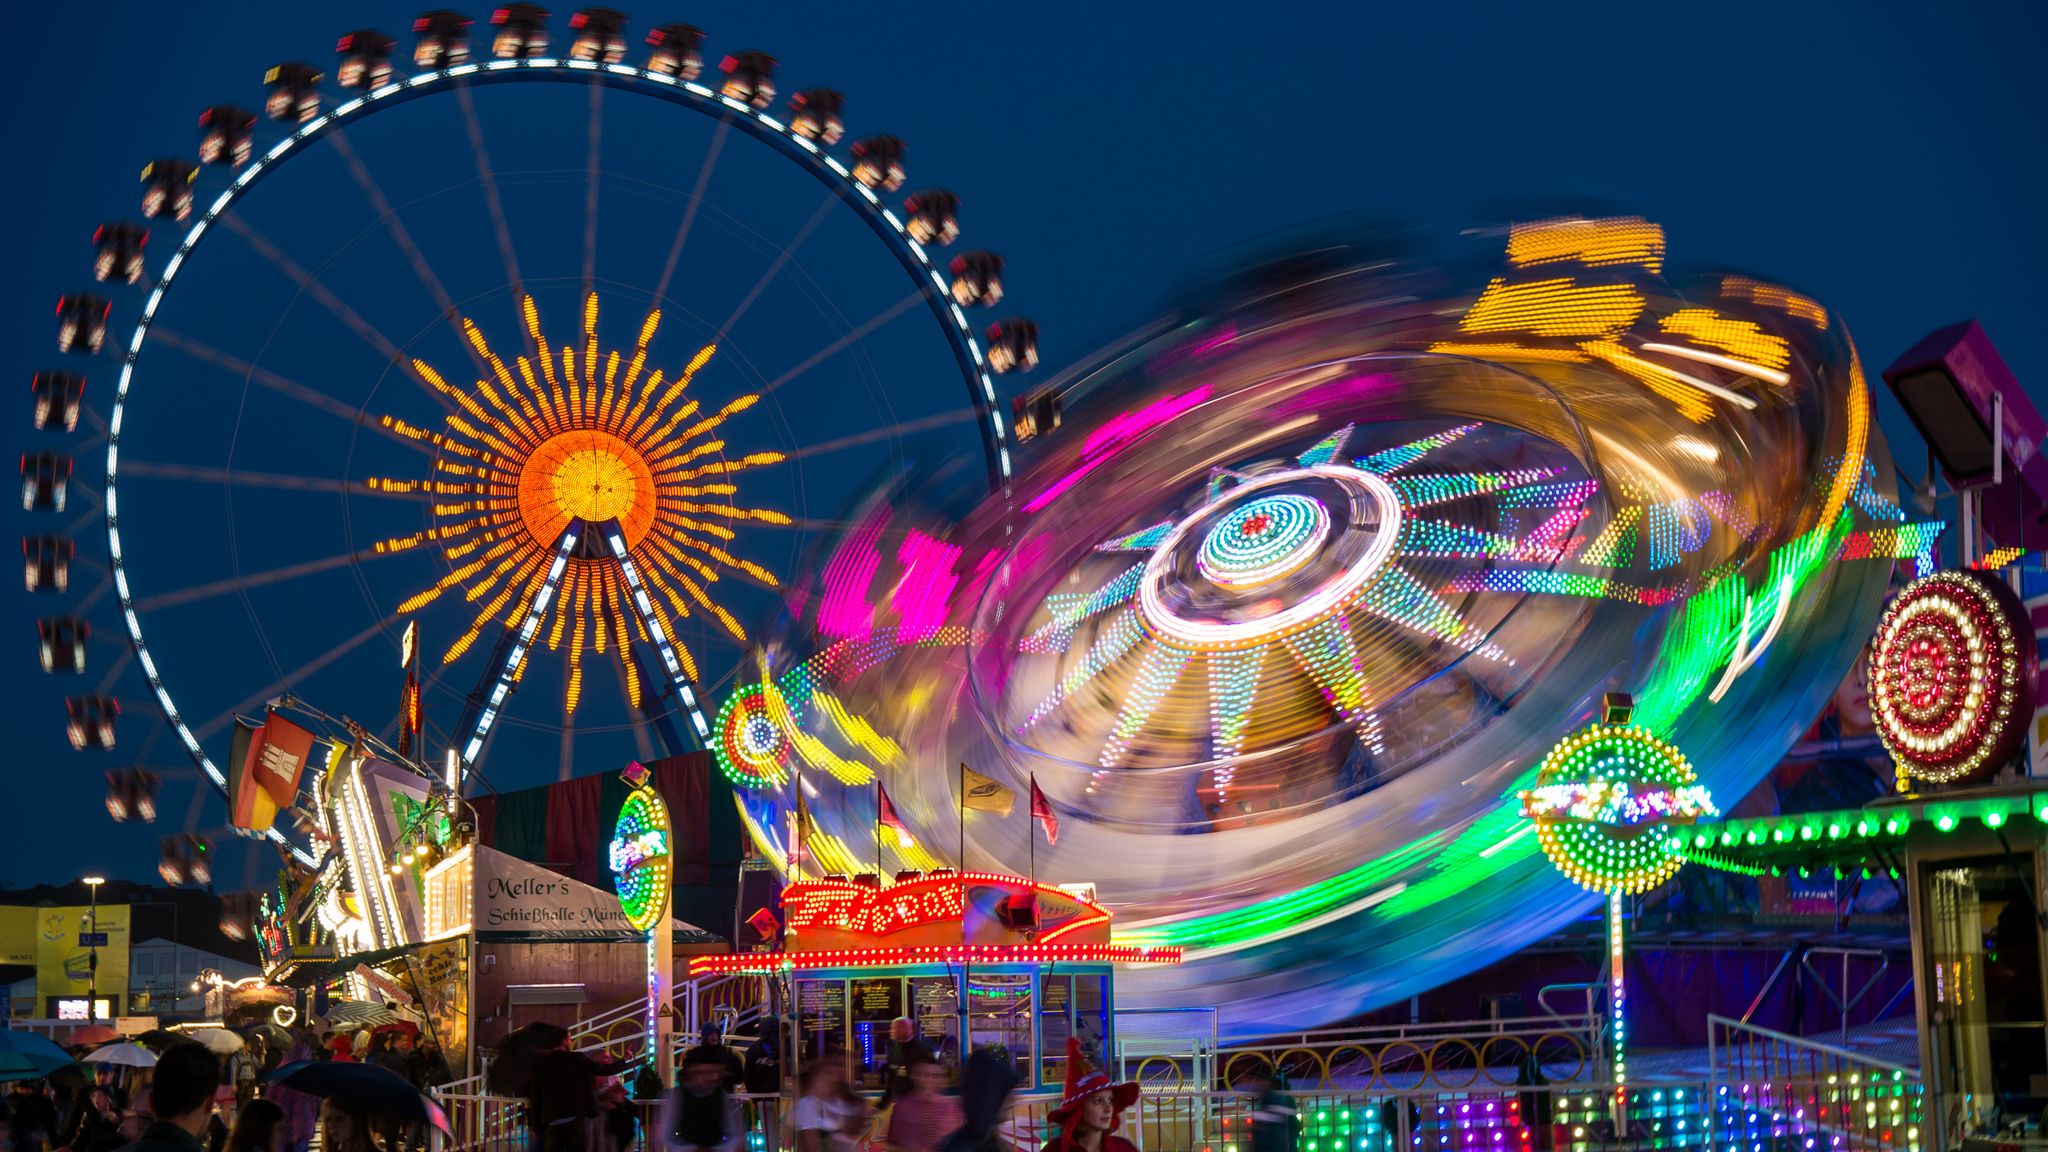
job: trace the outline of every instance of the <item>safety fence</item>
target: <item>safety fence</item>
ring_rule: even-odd
[[[1602,1078],[1602,1016],[1591,1015],[1518,1017],[1485,1022],[1464,1021],[1311,1031],[1220,1048],[1216,1055],[1213,1083],[1177,1075],[1186,1064],[1166,1057],[1142,1061],[1137,1079],[1149,1089],[1167,1092],[1230,1088],[1254,1071],[1270,1074],[1288,1088],[1303,1090],[1354,1090],[1484,1092],[1533,1081],[1572,1082]]]
[[[1297,1111],[1296,1148],[1301,1152],[1638,1152],[1667,1149],[1706,1152],[1923,1152],[1921,1086],[1902,1074],[1898,1078],[1676,1083],[1628,1087],[1619,1116],[1612,1085],[1587,1083],[1503,1088],[1309,1091],[1285,1093]],[[1251,1152],[1253,1099],[1236,1092],[1147,1092],[1124,1117],[1121,1132],[1145,1152]],[[454,1126],[454,1152],[525,1152],[533,1141],[525,1126],[523,1102],[500,1097],[447,1095],[443,1100]],[[753,1149],[780,1152],[793,1147],[787,1099],[745,1096]],[[1001,1131],[1012,1147],[1029,1151],[1040,1146],[1052,1131],[1046,1117],[1057,1098],[1037,1094],[1017,1098]],[[649,1152],[646,1131],[655,1118],[654,1103],[634,1104],[641,1120],[631,1152]],[[882,1146],[880,1120],[865,1142],[876,1149]]]

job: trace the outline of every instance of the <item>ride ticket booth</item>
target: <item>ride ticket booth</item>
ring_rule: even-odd
[[[844,1052],[851,1083],[860,1091],[883,1088],[893,1020],[908,1018],[922,1042],[951,1069],[978,1047],[1000,1046],[1010,1054],[1023,1078],[1019,1091],[1058,1086],[1064,1078],[1067,1037],[1075,1036],[1099,1066],[1113,1050],[1114,973],[1123,964],[1178,963],[1181,950],[1112,944],[1111,917],[1085,887],[1038,884],[1014,875],[941,871],[902,874],[886,886],[875,877],[833,877],[791,884],[781,893],[782,939],[779,951],[693,958],[689,971],[692,978],[737,973],[774,976],[779,986],[784,1044],[806,1062],[836,1049]]]

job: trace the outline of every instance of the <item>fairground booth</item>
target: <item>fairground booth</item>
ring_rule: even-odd
[[[267,979],[307,989],[306,1012],[325,1017],[336,999],[368,1001],[419,1019],[423,1034],[440,1043],[457,1074],[511,1030],[537,1020],[569,1025],[645,995],[648,985],[648,933],[630,922],[606,867],[609,843],[632,789],[609,773],[457,803],[412,768],[373,759],[337,756],[326,774],[316,842],[327,849],[316,869],[288,868],[261,902],[256,919]],[[657,762],[646,771],[647,787],[662,795],[677,824],[676,906],[730,917],[732,867],[713,868],[710,857],[722,842],[738,843],[731,803],[713,804],[708,756],[688,756]],[[669,927],[676,956],[727,948],[723,935],[671,918]]]
[[[882,1087],[892,1021],[910,1018],[924,1043],[950,1065],[963,1053],[992,1045],[1008,1050],[1025,1078],[1020,1090],[1057,1087],[1064,1077],[1066,1040],[1076,1036],[1097,1061],[1112,1050],[1116,969],[1122,965],[1178,963],[1181,949],[1112,945],[1110,912],[1095,902],[1091,886],[1041,884],[1018,876],[943,870],[900,873],[886,885],[874,874],[793,882],[781,891],[781,943],[777,951],[698,956],[688,963],[692,979],[732,974],[780,976],[788,998],[784,1035],[806,1058],[843,1048],[857,1089]]]

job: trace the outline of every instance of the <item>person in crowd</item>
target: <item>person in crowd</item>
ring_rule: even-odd
[[[917,1039],[914,1022],[909,1017],[898,1017],[891,1023],[884,1088],[884,1100],[891,1103],[913,1092],[912,1067],[917,1058],[929,1055],[929,1050]]]
[[[94,1078],[86,1090],[74,1094],[73,1104],[65,1116],[58,1141],[58,1146],[71,1148],[75,1152],[86,1152],[86,1139],[80,1132],[98,1110],[95,1091],[105,1091],[113,1116],[114,1127],[118,1130],[122,1115],[129,1103],[128,1092],[120,1085],[119,1066],[100,1063],[92,1065]]]
[[[946,1094],[947,1070],[930,1054],[920,1049],[908,1055],[910,1090],[897,1098],[891,1109],[887,1137],[887,1152],[937,1152],[948,1137],[962,1127],[964,1120],[960,1099]]]
[[[404,1038],[403,1033],[381,1032],[373,1035],[364,1058],[365,1062],[382,1068],[409,1083],[414,1083],[411,1065],[398,1045]],[[406,1121],[394,1116],[381,1117],[381,1134],[385,1148],[390,1152],[402,1152],[406,1141],[408,1125]]]
[[[270,1099],[255,1099],[242,1106],[226,1147],[226,1152],[286,1152],[288,1132],[285,1110]]]
[[[325,1046],[333,1060],[341,1062],[354,1062],[356,1058],[354,1046],[354,1034],[336,1029],[327,1036]]]
[[[288,1152],[308,1152],[317,1128],[320,1112],[320,1099],[287,1086],[271,1085],[266,1090],[265,1098],[274,1102],[283,1109],[285,1140]],[[283,1054],[282,1063],[288,1063],[316,1060],[323,1050],[310,1032],[302,1031],[295,1035],[294,1044]]]
[[[942,1152],[1010,1152],[1011,1146],[998,1132],[1008,1112],[1010,1097],[1020,1079],[1012,1061],[997,1051],[979,1050],[971,1053],[962,1070],[961,1097],[963,1124],[942,1146]]]
[[[119,1130],[123,1147],[138,1141],[154,1119],[146,1104],[147,1092],[139,1100],[124,1112]]]
[[[1116,1133],[1122,1115],[1138,1098],[1138,1086],[1134,1083],[1115,1084],[1104,1072],[1087,1070],[1079,1043],[1070,1036],[1067,1046],[1065,1088],[1060,1103],[1048,1112],[1046,1119],[1058,1129],[1058,1134],[1044,1145],[1043,1152],[1136,1152],[1135,1146]]]
[[[189,1041],[181,1041],[168,1045],[159,1055],[150,1086],[150,1112],[153,1117],[138,1139],[125,1147],[124,1152],[202,1152],[213,1117],[215,1095],[222,1081],[219,1059],[202,1045]]]
[[[772,1015],[765,1014],[753,1023],[753,1040],[746,1063],[744,1086],[759,1114],[760,1128],[767,1138],[769,1152],[775,1152],[780,1136],[781,1096],[783,1089],[782,1037],[780,1019]]]
[[[798,1152],[854,1152],[868,1116],[866,1104],[851,1092],[846,1083],[844,1053],[827,1049],[820,1058],[806,1067],[800,1077],[800,1096],[795,1105],[793,1116]]]
[[[726,1062],[707,1046],[699,1045],[686,1052],[678,1085],[665,1097],[651,1141],[667,1152],[739,1152],[746,1147],[746,1126],[742,1104],[733,1094]]]
[[[438,1040],[429,1038],[414,1048],[415,1082],[425,1089],[437,1088],[455,1079]]]
[[[724,1070],[725,1080],[727,1089],[737,1089],[743,1084],[745,1077],[744,1065],[739,1055],[723,1042],[722,1034],[717,1024],[707,1024],[700,1032],[699,1043],[685,1053],[685,1062],[697,1058],[717,1061]]]
[[[80,1095],[81,1106],[74,1125],[68,1127],[62,1144],[73,1152],[109,1152],[129,1142],[121,1136],[122,1114],[109,1087],[99,1083],[90,1084]]]
[[[1296,1147],[1299,1128],[1296,1102],[1282,1091],[1272,1070],[1261,1063],[1240,1081],[1241,1088],[1251,1099],[1250,1121],[1252,1134],[1251,1152],[1291,1152]]]
[[[14,1152],[41,1152],[52,1145],[57,1136],[58,1122],[57,1110],[40,1080],[15,1081],[8,1100],[11,1114],[9,1131]]]
[[[574,1050],[566,1033],[558,1049],[543,1054],[535,1063],[529,1101],[530,1120],[540,1135],[542,1152],[589,1152],[589,1127],[598,1114],[597,1080],[621,1070],[617,1063],[601,1061]]]
[[[362,1110],[342,1103],[337,1099],[329,1098],[323,1102],[320,1112],[321,1139],[326,1152],[379,1152],[372,1128],[370,1117]]]

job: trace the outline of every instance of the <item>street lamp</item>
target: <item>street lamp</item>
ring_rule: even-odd
[[[98,888],[105,883],[104,877],[96,875],[82,877],[82,882],[88,886],[90,895],[88,938],[89,964],[87,1016],[89,1020],[98,1019],[97,990],[97,954],[98,938],[96,913]]]

